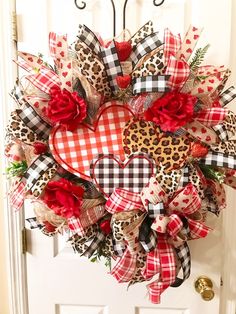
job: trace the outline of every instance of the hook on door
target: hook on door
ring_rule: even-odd
[[[111,2],[113,13],[113,35],[115,38],[116,34],[116,12],[115,5],[113,0],[110,0]],[[74,0],[75,5],[78,9],[82,10],[86,8],[86,4],[87,5],[85,1],[81,1],[81,3],[79,6],[78,1],[79,0]]]
[[[113,13],[113,35],[115,38],[116,34],[116,10],[114,2],[114,0],[111,0],[111,2]],[[123,8],[123,29],[127,28],[126,27],[126,12],[128,0],[125,0]],[[75,5],[78,9],[82,10],[86,8],[86,3],[85,1],[81,1],[80,5],[78,4],[78,0],[74,0]],[[153,5],[156,6],[161,6],[164,2],[165,0],[158,1],[160,2],[158,4],[156,0],[153,0]]]

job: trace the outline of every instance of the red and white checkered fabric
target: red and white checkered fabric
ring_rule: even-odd
[[[81,223],[80,218],[74,217],[72,217],[67,220],[67,221],[69,229],[74,233],[78,234],[80,236],[84,236],[85,234],[84,229]]]
[[[181,60],[177,60],[174,56],[170,56],[168,62],[167,61],[167,66],[165,74],[171,75],[167,83],[168,87],[172,90],[179,89],[177,90],[181,89],[187,80],[190,74],[190,69],[188,64],[187,63],[187,62]]]
[[[143,273],[145,280],[149,280],[153,278],[156,274],[160,273],[160,256],[158,248],[156,247],[155,249],[147,254],[146,265],[146,266]]]
[[[18,65],[19,66],[31,74],[27,75],[26,78],[27,79],[40,90],[48,94],[51,88],[52,87],[56,85],[60,86],[60,80],[57,74],[53,71],[43,65],[42,64],[42,60],[35,56],[25,53],[21,52],[20,51],[19,56],[23,59],[15,61]]]
[[[48,94],[49,94],[51,88],[56,85],[59,86],[60,86],[60,80],[57,74],[54,72],[45,67],[42,66],[39,72],[39,73],[32,75],[26,76],[26,80],[27,79],[36,87],[42,91]]]
[[[166,27],[164,34],[164,54],[165,62],[166,64],[168,60],[171,55],[174,56],[175,56],[178,50],[180,49],[181,45],[181,38],[179,33],[177,36],[173,35],[169,29],[167,28]]]
[[[196,120],[197,120],[202,123],[208,127],[211,127],[216,125],[222,122],[225,118],[229,111],[228,109],[222,108],[209,108],[201,111],[196,115]]]
[[[158,280],[153,282],[147,286],[149,293],[149,298],[151,302],[156,304],[161,302],[160,301],[160,297],[162,293],[163,292],[175,281],[176,275],[176,268],[174,250],[171,244],[168,243],[165,237],[166,236],[159,236],[158,238],[158,242],[157,247],[159,252],[160,260],[160,264],[161,268],[160,277]]]
[[[25,193],[26,193],[25,184],[24,182],[20,182],[19,184],[17,183],[10,192],[9,195],[10,205],[13,209],[13,210],[17,211],[21,209],[24,203]]]
[[[197,239],[206,237],[208,234],[212,229],[208,227],[202,223],[188,218],[188,224],[189,226],[191,239]]]
[[[170,220],[167,226],[167,231],[171,236],[171,237],[175,238],[179,232],[180,232],[183,227],[183,223],[181,219],[178,215],[174,214],[170,215],[169,218]]]
[[[112,270],[111,273],[116,279],[119,282],[129,282],[132,278],[135,272],[136,266],[136,261],[137,257],[135,254],[131,254],[128,247],[122,256]]]
[[[83,124],[74,132],[68,132],[59,128],[54,130],[49,141],[50,148],[55,159],[65,169],[85,179],[90,180],[90,162],[99,154],[111,154],[118,155],[123,162],[125,158],[122,143],[122,133],[125,125],[133,115],[129,108],[119,104],[119,102],[114,101],[105,104],[101,108],[96,122],[93,127]]]
[[[118,188],[116,188],[109,198],[106,203],[105,208],[109,213],[113,214],[119,212],[129,211],[134,210],[144,210],[142,202],[139,193],[137,193]]]

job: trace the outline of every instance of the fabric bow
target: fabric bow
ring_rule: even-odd
[[[175,281],[176,275],[176,270],[174,250],[171,244],[168,242],[165,234],[161,235],[157,239],[155,230],[150,229],[150,223],[149,218],[142,203],[141,197],[136,193],[119,189],[115,189],[115,190],[108,200],[105,206],[107,211],[113,214],[112,223],[113,235],[116,240],[125,243],[126,248],[115,266],[111,272],[118,282],[130,282],[130,284],[139,281],[149,280],[157,274],[160,274],[160,278],[157,285],[157,283],[150,284],[148,287],[150,299],[153,303],[159,303],[160,299],[160,295],[169,285]],[[145,266],[138,266],[137,262],[139,255],[141,255],[144,250],[147,252]],[[139,277],[134,277],[139,268]]]
[[[144,188],[141,193],[141,198],[149,216],[155,220],[150,227],[157,232],[164,234],[167,233],[172,239],[173,243],[178,246],[188,239],[196,239],[204,237],[212,230],[201,222],[202,216],[199,211],[201,207],[201,200],[195,188],[192,183],[188,183],[185,187],[177,191],[171,201],[168,203],[166,194],[154,177],[152,177],[147,187]]]

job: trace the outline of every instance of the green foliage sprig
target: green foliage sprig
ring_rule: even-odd
[[[199,166],[203,173],[205,177],[211,179],[215,181],[217,181],[221,184],[224,183],[225,175],[225,174],[219,171],[213,167],[208,165],[199,164]]]
[[[24,174],[28,167],[26,161],[24,160],[25,161],[17,162],[12,162],[8,168],[7,166],[6,172],[9,177],[20,177]]]
[[[204,58],[210,46],[209,44],[207,45],[206,46],[202,48],[198,48],[195,53],[195,54],[190,63],[190,67],[193,72],[195,72],[200,66],[204,60]]]

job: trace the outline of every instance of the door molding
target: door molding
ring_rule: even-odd
[[[8,286],[8,290],[10,314],[28,314],[27,299],[26,258],[22,253],[21,244],[21,232],[23,224],[23,211],[16,213],[11,210],[7,198],[3,198],[4,217],[4,221],[6,244],[6,257]],[[16,4],[15,0],[1,0],[0,21],[0,46],[2,47],[0,50],[0,81],[1,87],[0,100],[3,105],[1,120],[1,137],[0,141],[1,147],[0,151],[3,168],[6,166],[6,161],[4,157],[4,140],[5,128],[9,115],[10,110],[14,105],[9,93],[13,86],[17,73],[17,67],[12,61],[12,59],[16,59],[17,46],[13,36],[14,31],[13,22],[13,15],[15,11]],[[2,195],[7,195],[8,188],[9,188],[6,176],[1,173],[0,175],[3,188]]]

